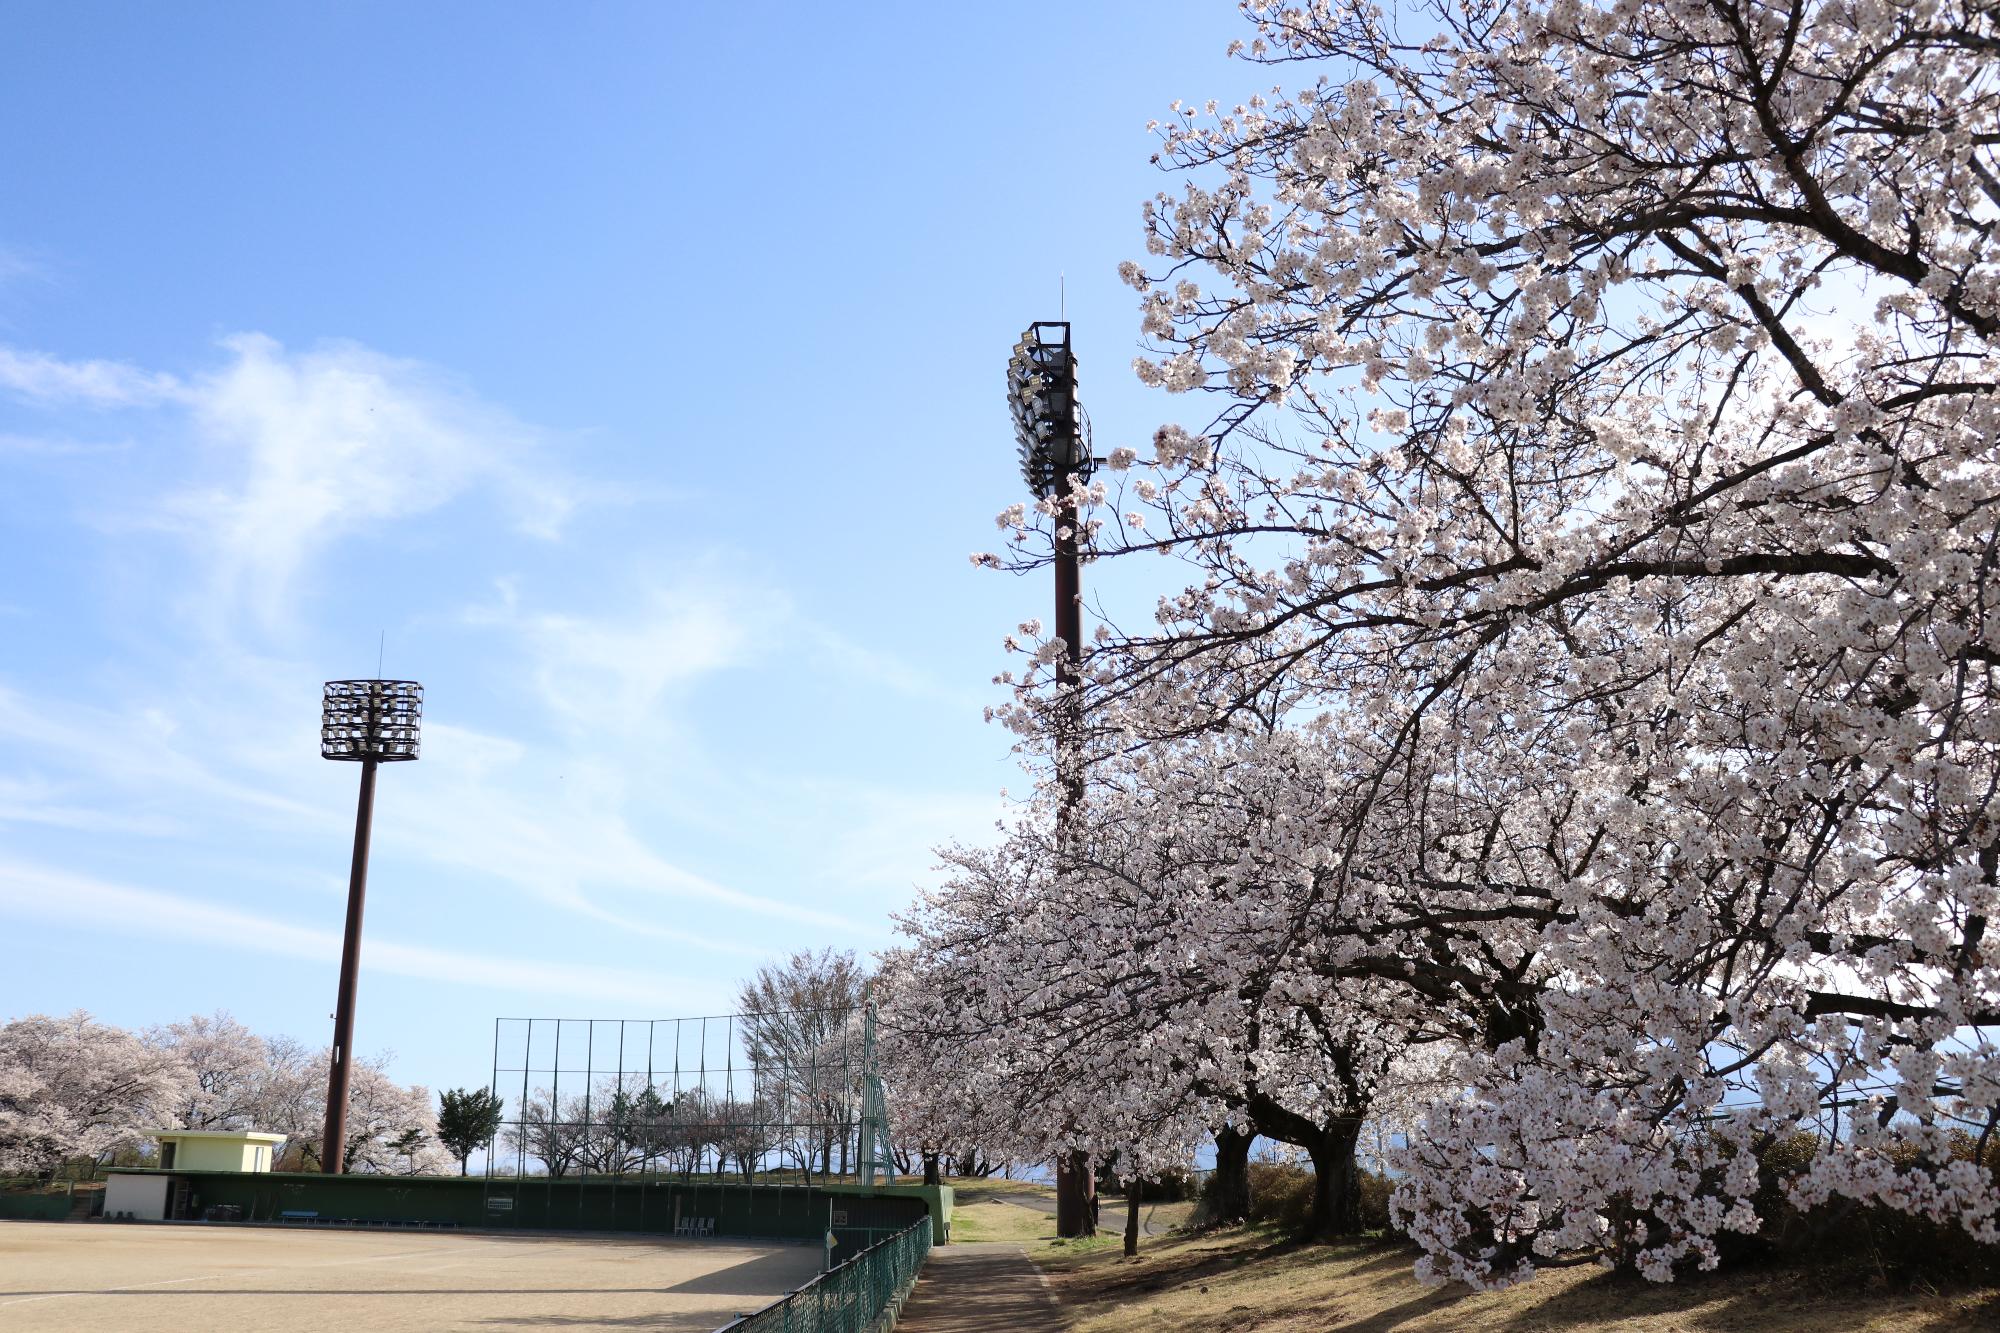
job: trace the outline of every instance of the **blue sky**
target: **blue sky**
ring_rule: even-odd
[[[1160,186],[1145,125],[1175,98],[1242,97],[1270,80],[1223,57],[1241,21],[1218,2],[1019,6],[11,5],[0,68],[0,604],[0,1017],[81,1007],[131,1026],[224,1007],[257,1029],[325,1041],[332,1003],[356,771],[315,757],[319,682],[385,670],[428,687],[424,759],[383,772],[356,1039],[410,1082],[484,1082],[496,1013],[662,1017],[724,1010],[736,978],[793,947],[881,948],[943,839],[983,837],[1018,778],[1004,732],[980,719],[1012,625],[1046,613],[1047,583],[975,571],[966,555],[997,544],[993,514],[1021,496],[1000,388],[1005,353],[1027,320],[1052,317],[1063,272],[1100,448],[1142,441],[1179,406],[1133,381],[1137,301],[1114,267],[1143,253],[1139,204]]]

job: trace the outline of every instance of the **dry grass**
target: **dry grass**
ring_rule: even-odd
[[[1053,1209],[1054,1187],[1030,1182],[989,1180],[954,1182],[953,1240],[963,1242],[1006,1242],[1020,1244],[1036,1259],[1065,1254],[1090,1253],[1121,1246],[1126,1206],[1122,1198],[1103,1199],[1099,1234],[1088,1239],[1067,1241],[1057,1238]],[[1150,1219],[1151,1234],[1183,1226],[1194,1207],[1190,1202],[1142,1205],[1142,1219]],[[1033,1200],[1041,1200],[1048,1207],[1036,1207]]]
[[[1056,1236],[1053,1187],[1026,1182],[989,1180],[954,1185],[955,1197],[952,1232],[954,1242],[1008,1242],[1022,1245],[1034,1259],[1093,1252],[1118,1245],[1117,1236],[1104,1233],[1082,1240],[1063,1240]],[[1048,1207],[1036,1207],[1035,1200],[1040,1200]]]
[[[1171,1327],[1177,1333],[1481,1333],[1585,1333],[1601,1329],[1629,1333],[1939,1333],[2000,1328],[2000,1292],[1989,1290],[1938,1294],[1840,1290],[1794,1273],[1759,1271],[1726,1273],[1660,1286],[1587,1269],[1555,1270],[1516,1290],[1476,1295],[1461,1287],[1425,1289],[1411,1277],[1412,1254],[1403,1248],[1360,1244],[1316,1248],[1286,1244],[1261,1231],[1147,1241],[1138,1259],[1126,1261],[1113,1250],[1073,1254],[1030,1248],[1049,1273],[1071,1319],[1070,1333],[1127,1333]]]

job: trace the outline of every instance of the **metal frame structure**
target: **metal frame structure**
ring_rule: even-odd
[[[885,1095],[874,1057],[871,1012],[857,1008],[742,1013],[670,1019],[496,1018],[490,1091],[503,1103],[500,1124],[487,1146],[485,1177],[510,1189],[544,1187],[551,1202],[565,1185],[579,1182],[810,1185],[846,1178],[869,1184],[893,1182]]]
[[[1096,462],[1091,456],[1087,423],[1077,395],[1077,369],[1071,341],[1071,325],[1066,321],[1038,321],[1031,324],[1014,347],[1008,363],[1008,393],[1024,481],[1038,498],[1062,494],[1070,476],[1088,479]]]

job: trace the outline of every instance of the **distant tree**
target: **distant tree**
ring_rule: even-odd
[[[541,1162],[548,1176],[561,1178],[585,1169],[589,1146],[589,1127],[582,1096],[574,1096],[561,1100],[546,1092],[537,1092],[524,1099],[519,1120],[506,1129],[503,1139],[508,1148],[524,1158]]]
[[[603,1081],[586,1106],[589,1121],[582,1156],[586,1170],[600,1174],[626,1174],[642,1168],[661,1151],[672,1106],[652,1086],[640,1086],[636,1091],[625,1085],[624,1075]]]
[[[327,1070],[320,1053],[291,1037],[278,1036],[265,1039],[265,1063],[249,1117],[254,1128],[287,1135],[280,1169],[319,1170],[319,1137],[323,1129]]]
[[[717,1120],[714,1141],[718,1154],[718,1168],[723,1169],[732,1158],[746,1182],[753,1180],[758,1161],[777,1145],[777,1137],[771,1122],[774,1114],[766,1099],[761,1097],[745,1100],[729,1097],[716,1104]]]
[[[407,1168],[406,1174],[417,1174],[417,1155],[431,1139],[421,1128],[411,1127],[404,1130],[387,1144],[389,1150],[404,1156]]]
[[[430,1090],[420,1085],[398,1085],[386,1073],[386,1057],[355,1061],[348,1105],[348,1139],[344,1153],[345,1169],[352,1172],[439,1174],[446,1163],[445,1154],[433,1141],[436,1129]],[[423,1141],[413,1149],[404,1147],[413,1132]]]
[[[160,1108],[162,1121],[171,1127],[195,1129],[267,1129],[257,1116],[265,1089],[275,1070],[270,1044],[225,1012],[219,1011],[210,1016],[194,1015],[183,1022],[147,1028],[142,1036],[147,1046],[181,1064],[188,1076],[185,1086],[169,1105]]]
[[[467,1175],[469,1157],[472,1151],[493,1141],[499,1130],[503,1112],[503,1102],[489,1089],[452,1089],[441,1092],[437,1122],[438,1142],[459,1161],[462,1176]]]
[[[188,1077],[175,1059],[148,1048],[129,1032],[95,1021],[79,1009],[66,1016],[31,1015],[0,1026],[0,1171],[50,1175],[71,1158],[101,1156],[134,1139],[138,1131],[181,1096]]]
[[[430,1142],[411,1159],[393,1145],[413,1128],[431,1139],[436,1131],[429,1090],[419,1085],[400,1086],[387,1074],[387,1057],[359,1057],[354,1064],[349,1099],[347,1141],[342,1150],[343,1170],[358,1172],[440,1174],[446,1162],[443,1149]],[[325,1171],[327,1158],[322,1141],[325,1113],[326,1075],[330,1054],[325,1050],[313,1051],[286,1038],[269,1040],[272,1057],[256,1106],[255,1121],[262,1127],[288,1136],[278,1163],[279,1170]]]

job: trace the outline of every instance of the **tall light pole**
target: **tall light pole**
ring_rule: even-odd
[[[377,765],[386,762],[414,761],[418,758],[423,687],[415,681],[345,680],[324,683],[321,750],[323,759],[362,763],[322,1147],[322,1170],[335,1175],[344,1171],[346,1115],[352,1068],[352,1034]]]
[[[1008,369],[1009,396],[1024,478],[1033,494],[1056,502],[1054,551],[1055,633],[1065,646],[1057,665],[1058,697],[1057,777],[1061,790],[1057,835],[1061,858],[1072,857],[1076,818],[1085,787],[1081,753],[1082,708],[1080,682],[1082,630],[1079,544],[1082,515],[1072,493],[1074,483],[1087,480],[1095,467],[1076,389],[1076,364],[1067,321],[1032,323],[1012,351]],[[1095,1180],[1088,1154],[1071,1150],[1057,1161],[1057,1221],[1059,1237],[1074,1237],[1095,1232]]]

